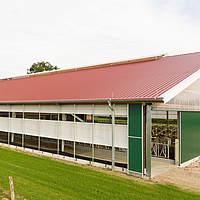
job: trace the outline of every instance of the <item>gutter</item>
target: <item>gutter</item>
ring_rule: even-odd
[[[80,100],[75,101],[77,100],[67,101],[58,101],[60,100],[56,101],[20,101],[22,102],[16,101],[18,102],[12,101],[4,102],[0,102],[0,104],[43,104],[50,103],[48,104],[52,103],[50,104],[60,103],[58,104],[66,103],[70,104],[71,103],[106,103],[107,105],[108,101],[109,101],[113,103],[129,103],[133,102],[136,103],[149,102],[149,103],[153,102],[157,102],[164,103],[164,99],[162,98],[159,98],[155,99],[141,99],[135,100],[137,99],[131,100],[93,100],[95,101],[89,100],[85,100],[87,101],[82,100],[78,101]]]

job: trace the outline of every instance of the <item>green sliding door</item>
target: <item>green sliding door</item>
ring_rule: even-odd
[[[181,148],[181,163],[183,163],[187,161],[200,155],[200,112],[191,112],[183,111],[185,112],[181,112],[181,144],[180,142]]]
[[[142,171],[143,163],[142,165],[143,158],[142,153],[143,155],[142,147],[143,149],[142,142],[142,111],[142,104],[129,104],[129,123],[128,130],[129,128],[128,143],[128,148],[129,152],[128,161],[128,170],[131,171],[139,173],[142,173],[143,169]]]

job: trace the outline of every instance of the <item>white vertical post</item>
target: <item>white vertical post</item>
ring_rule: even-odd
[[[75,137],[76,129],[75,131],[76,126],[76,122],[75,113],[75,103],[74,105],[74,162],[75,160]]]
[[[11,142],[14,142],[14,133],[10,133],[11,135]],[[12,118],[16,118],[16,113],[14,112],[12,112]]]
[[[11,142],[14,142],[14,133],[11,133]]]
[[[58,115],[57,128],[57,153],[59,156],[59,147],[60,149],[59,145],[60,147],[59,142],[59,105],[57,104]]]
[[[94,161],[94,104],[92,104],[92,114],[93,112],[92,117],[92,165]]]
[[[115,139],[114,126],[115,122],[114,109],[112,111],[112,171],[114,171],[115,161]]]
[[[61,149],[62,147],[62,152],[64,152],[64,148],[65,142],[66,141],[62,140],[62,145]]]
[[[9,116],[8,121],[8,145],[10,145],[10,112],[11,108],[10,110],[10,105],[8,105],[9,107],[9,109],[8,118]]]
[[[64,153],[65,140],[62,140],[62,149],[61,149]],[[62,121],[66,121],[66,114],[62,114]]]
[[[179,165],[179,139],[175,139],[175,165]],[[168,153],[169,155],[169,152]]]
[[[40,151],[40,119],[41,121],[40,117],[41,118],[40,114],[40,110],[41,108],[39,103],[39,114],[38,127],[38,151]]]
[[[24,103],[23,105],[23,113],[22,126],[22,148],[24,148]]]
[[[112,171],[114,171],[115,159],[115,147],[114,140],[115,142],[114,133],[114,127],[115,121],[114,114],[114,110],[112,106],[110,101],[108,101],[108,105],[111,110],[112,116]]]

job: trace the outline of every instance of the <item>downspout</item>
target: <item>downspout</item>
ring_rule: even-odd
[[[114,149],[115,151],[114,142],[114,122],[115,124],[114,119],[114,110],[112,106],[111,105],[111,101],[108,101],[108,105],[111,110],[112,114],[112,171],[114,171],[114,163],[115,165],[114,160]]]

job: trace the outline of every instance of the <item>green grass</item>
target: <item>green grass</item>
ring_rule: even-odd
[[[0,148],[0,187],[9,191],[9,187],[8,176],[12,176],[14,181],[14,187],[16,195],[29,199],[56,199],[110,199],[164,199],[168,199],[172,200],[179,199],[200,199],[200,194],[189,192],[181,190],[174,186],[157,184],[151,184],[147,181],[144,183],[101,172],[92,170],[93,169],[77,166],[69,165],[65,163],[49,159],[51,158],[33,156],[25,153],[13,151],[4,148]]]
[[[105,123],[112,124],[112,119],[108,117],[94,117],[94,121],[98,123]],[[122,124],[127,125],[127,120],[123,119],[119,119],[115,118],[115,124]]]

